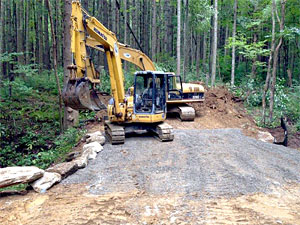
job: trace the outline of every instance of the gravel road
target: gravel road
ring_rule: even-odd
[[[210,199],[218,197],[232,197],[259,192],[268,193],[272,188],[300,182],[300,151],[268,143],[261,142],[243,135],[239,129],[228,129],[198,130],[191,130],[175,130],[175,138],[173,142],[161,143],[152,137],[146,136],[142,137],[128,137],[124,145],[113,146],[106,143],[103,151],[97,155],[97,159],[91,162],[87,168],[80,170],[63,181],[63,184],[87,183],[90,194],[106,194],[116,192],[142,191],[151,194],[183,194],[186,199]]]
[[[106,144],[95,160],[91,161],[85,169],[80,170],[43,194],[31,192],[25,196],[12,196],[0,199],[0,225],[37,225],[44,224],[55,225],[59,224],[78,225],[104,225],[129,224],[133,225],[148,224],[204,225],[219,224],[230,225],[234,224],[253,225],[292,225],[300,224],[300,151],[258,141],[243,135],[241,131],[237,129],[198,130],[194,129],[175,130],[175,141],[167,143],[161,143],[152,137],[128,137],[124,145],[114,146]]]

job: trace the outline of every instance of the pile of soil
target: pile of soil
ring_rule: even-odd
[[[191,104],[196,111],[196,117],[194,122],[186,122],[182,123],[175,118],[169,118],[168,122],[175,128],[180,129],[208,129],[231,128],[240,128],[249,136],[256,138],[257,136],[257,132],[262,129],[256,126],[254,119],[248,114],[243,105],[242,99],[236,97],[225,87],[216,87],[218,88],[208,89],[205,93],[205,101],[202,103],[195,103]]]

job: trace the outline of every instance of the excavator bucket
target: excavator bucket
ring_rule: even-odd
[[[101,101],[99,97],[99,93],[94,89],[90,89],[90,83],[89,81],[84,79],[79,79],[81,80],[70,80],[63,90],[63,98],[65,105],[72,108],[76,110],[85,110],[90,109],[88,110],[98,111],[106,109],[106,105]]]

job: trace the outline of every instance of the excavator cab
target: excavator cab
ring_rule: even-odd
[[[183,91],[181,77],[178,75],[172,74],[168,74],[168,100],[181,100],[183,97]]]
[[[154,114],[165,113],[166,109],[166,78],[165,73],[156,72],[148,71],[144,71],[140,72],[137,72],[135,75],[134,101],[134,114]]]

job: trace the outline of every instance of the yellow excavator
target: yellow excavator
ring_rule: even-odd
[[[101,44],[105,53],[107,60],[109,72],[112,97],[107,107],[108,115],[108,119],[105,123],[105,132],[107,136],[112,144],[122,144],[125,140],[125,133],[134,131],[145,130],[155,133],[161,141],[172,141],[174,137],[172,127],[164,122],[166,118],[167,80],[168,74],[163,72],[155,71],[139,71],[135,73],[134,86],[129,96],[125,94],[124,85],[124,79],[118,41],[114,33],[109,30],[95,18],[89,15],[81,6],[80,1],[73,1],[71,18],[72,22],[71,33],[71,48],[73,60],[73,64],[68,66],[70,73],[70,77],[68,82],[63,91],[63,97],[65,105],[77,110],[83,109],[100,110],[106,108],[99,98],[97,92],[96,85],[100,83],[99,75],[96,71],[92,62],[87,53],[86,45],[87,37],[91,37]]]
[[[195,117],[195,109],[186,103],[202,103],[204,100],[204,93],[205,91],[203,86],[198,84],[182,83],[180,76],[170,72],[168,75],[168,82],[167,113],[177,113],[182,121],[193,121]],[[121,59],[129,62],[134,64],[144,71],[150,70],[151,71],[155,71],[156,69],[154,64],[150,58],[145,54],[141,51],[129,47],[129,46],[119,43],[119,50]],[[87,46],[91,47],[100,51],[103,51],[103,46],[92,37],[88,37],[86,42]]]

